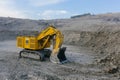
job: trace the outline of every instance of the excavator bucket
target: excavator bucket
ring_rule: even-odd
[[[57,56],[60,62],[65,62],[67,59],[65,55],[66,47],[62,47],[61,49],[60,47],[60,50]]]
[[[59,54],[51,54],[50,58],[51,62],[56,63],[62,63],[62,64],[67,62],[67,59],[65,55],[66,47],[62,47],[62,49],[61,47],[58,53]]]

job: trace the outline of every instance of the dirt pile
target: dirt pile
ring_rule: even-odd
[[[68,32],[70,31],[67,31],[63,33],[68,35],[64,36],[66,37],[65,43],[67,44],[78,45],[90,48],[93,51],[98,55],[97,60],[98,63],[102,64],[102,66],[106,66],[106,67],[111,69],[111,67],[116,66],[116,68],[117,70],[119,66],[120,69],[120,32],[119,30],[117,31],[112,31],[114,32],[109,31],[105,31],[93,32],[81,31],[83,32],[72,31]]]
[[[93,35],[93,37],[89,42],[84,45],[88,47],[89,47],[98,54],[101,55],[100,58],[99,60],[98,58],[98,62],[99,62],[108,67],[108,68],[112,68],[110,67],[115,66],[120,67],[120,41],[119,43],[120,37],[120,31],[115,31],[117,32],[97,32],[97,33]]]

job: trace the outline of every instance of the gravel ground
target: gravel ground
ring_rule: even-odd
[[[64,45],[64,46],[68,46],[67,47],[66,55],[69,61],[68,63],[64,64],[55,64],[50,62],[49,59],[46,59],[46,60],[42,62],[30,59],[22,58],[23,59],[18,59],[18,52],[22,49],[16,48],[16,41],[14,40],[9,40],[11,41],[6,41],[0,42],[0,80],[118,80],[118,77],[114,77],[113,75],[104,74],[99,66],[95,66],[97,65],[93,62],[95,62],[95,58],[96,56],[93,52],[88,49],[81,47],[68,45]],[[110,77],[112,78],[109,78]]]

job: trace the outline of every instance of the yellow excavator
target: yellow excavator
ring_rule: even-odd
[[[66,56],[65,55],[66,47],[61,47],[63,42],[64,37],[62,33],[60,32],[62,31],[60,31],[53,26],[51,26],[53,25],[49,26],[43,30],[37,35],[39,36],[18,36],[17,39],[17,47],[23,48],[24,49],[19,52],[19,56],[20,58],[25,56],[22,55],[25,54],[29,54],[27,55],[33,54],[39,56],[39,60],[42,61],[47,57],[49,57],[50,61],[54,63],[63,63],[67,62]],[[50,48],[52,44],[53,49],[51,50]]]

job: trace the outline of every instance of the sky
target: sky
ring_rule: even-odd
[[[12,17],[16,18],[33,19],[37,20],[40,19],[45,19],[47,20],[52,19],[56,19],[69,18],[74,15],[77,15],[87,13],[96,14],[107,13],[116,12],[120,12],[120,0],[0,0],[0,16],[3,17]]]

